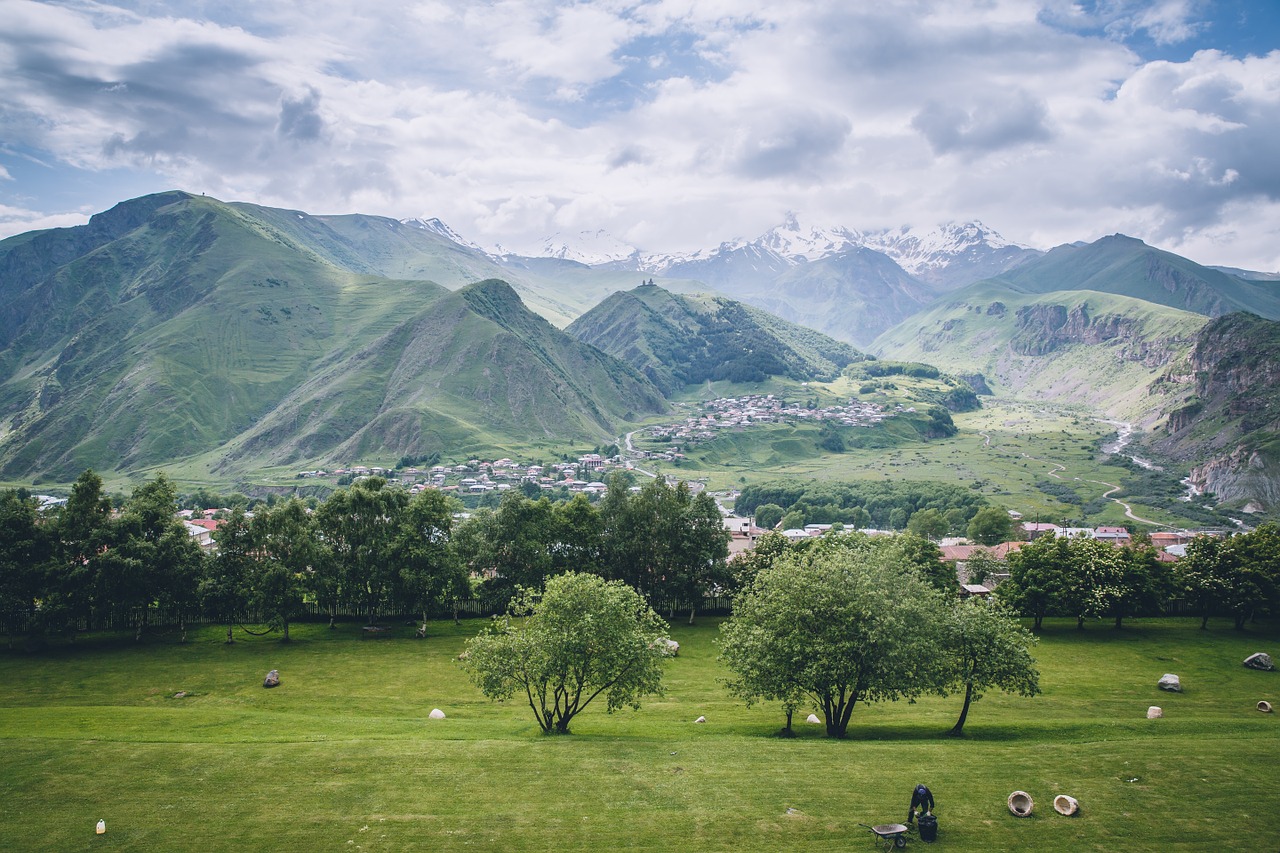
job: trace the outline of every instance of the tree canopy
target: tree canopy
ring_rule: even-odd
[[[726,684],[732,693],[746,701],[777,700],[788,710],[804,697],[823,715],[829,737],[844,737],[856,703],[912,698],[937,687],[943,674],[939,627],[944,611],[943,596],[920,576],[891,541],[860,537],[834,537],[831,542],[804,551],[787,553],[759,572],[734,603],[733,617],[722,625],[721,650],[723,661],[734,674]]]
[[[602,694],[609,712],[625,707],[638,708],[642,697],[662,694],[662,678],[668,626],[630,585],[586,573],[570,572],[547,579],[544,590],[520,588],[506,616],[495,618],[484,631],[468,642],[461,662],[472,680],[489,699],[505,700],[522,693],[544,734],[568,734],[572,720]]]

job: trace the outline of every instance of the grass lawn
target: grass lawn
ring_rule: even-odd
[[[1241,635],[1222,623],[1200,632],[1196,620],[1141,620],[1118,632],[1099,622],[1078,633],[1072,624],[1049,621],[1037,651],[1044,693],[1030,700],[990,693],[973,707],[963,740],[942,736],[960,710],[958,697],[857,707],[846,741],[830,741],[797,716],[798,739],[775,738],[782,716],[775,707],[746,708],[723,693],[716,656],[717,621],[703,618],[697,627],[673,626],[682,653],[668,665],[667,696],[610,716],[594,706],[576,720],[572,737],[542,737],[527,707],[490,703],[468,684],[453,659],[482,623],[436,624],[425,642],[403,625],[381,639],[361,639],[355,626],[296,625],[292,644],[245,636],[225,647],[215,626],[201,630],[184,646],[165,636],[137,646],[126,640],[90,638],[39,654],[0,653],[0,847],[7,851],[798,850],[874,850],[875,838],[858,824],[901,821],[915,783],[929,784],[938,800],[939,850],[1275,850],[1280,833],[1280,719],[1254,709],[1263,698],[1280,706],[1280,674],[1248,671],[1239,662],[1254,650],[1280,656],[1278,627],[1257,625]],[[1004,799],[1018,788],[1035,797],[1035,815],[1012,818]],[[1051,809],[1058,792],[1078,798],[1081,816],[1062,818]],[[1179,674],[1187,692],[1162,694],[1154,685],[1165,671]],[[281,670],[281,687],[264,691],[261,678],[272,667]],[[1146,720],[1148,705],[1163,706],[1164,719]],[[438,706],[449,716],[441,722],[426,718]],[[92,832],[98,818],[107,820],[106,835]]]

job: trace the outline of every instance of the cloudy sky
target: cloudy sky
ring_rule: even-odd
[[[475,243],[526,249],[548,234],[600,229],[647,251],[689,250],[762,233],[793,210],[808,222],[875,228],[979,219],[1008,238],[1040,248],[1121,231],[1204,262],[1280,271],[1280,3],[1270,0],[641,0],[379,0],[358,4],[345,0],[144,0],[117,3],[0,1],[0,236],[77,222],[117,201],[169,187],[316,213],[360,212],[398,217],[439,217]]]

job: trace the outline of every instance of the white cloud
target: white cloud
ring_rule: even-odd
[[[603,227],[651,249],[689,249],[761,232],[791,209],[858,228],[980,218],[1015,239],[1043,244],[1126,230],[1150,240],[1215,250],[1218,260],[1245,265],[1275,261],[1267,241],[1280,199],[1280,161],[1269,155],[1280,127],[1280,53],[1244,59],[1207,48],[1183,62],[1143,61],[1122,39],[1140,32],[1161,43],[1202,38],[1199,3],[1104,1],[1085,7],[1065,0],[897,0],[874,5],[815,0],[782,4],[751,0],[476,0],[399,0],[365,8],[328,0],[294,6],[233,0],[215,6],[158,2],[135,9],[0,0],[0,138],[47,161],[96,170],[124,166],[163,174],[173,184],[223,197],[328,212],[439,216],[478,242],[531,243],[557,229]],[[10,166],[0,202],[38,209],[39,185]]]

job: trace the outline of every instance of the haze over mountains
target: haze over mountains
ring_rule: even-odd
[[[1251,345],[1241,326],[1228,326],[1207,349],[1200,336],[1208,319],[1244,309],[1270,321],[1280,317],[1280,283],[1265,275],[1208,268],[1121,235],[1041,252],[1009,243],[978,223],[951,225],[928,233],[805,227],[794,216],[761,237],[682,255],[645,255],[595,232],[593,252],[550,241],[541,257],[485,253],[438,220],[404,221],[360,214],[323,216],[171,192],[126,201],[77,228],[32,232],[0,242],[0,476],[69,480],[85,466],[129,472],[188,458],[215,476],[342,458],[601,443],[642,418],[664,411],[669,398],[702,381],[829,380],[863,353],[934,363],[952,374],[982,374],[997,393],[1080,403],[1169,435],[1164,451],[1194,463],[1237,457],[1269,464],[1271,443],[1253,438],[1277,429],[1266,408],[1235,424],[1228,447],[1212,445],[1198,419],[1241,411],[1243,404],[1193,380],[1211,350],[1218,365]],[[1273,383],[1276,371],[1254,370],[1252,383]]]

